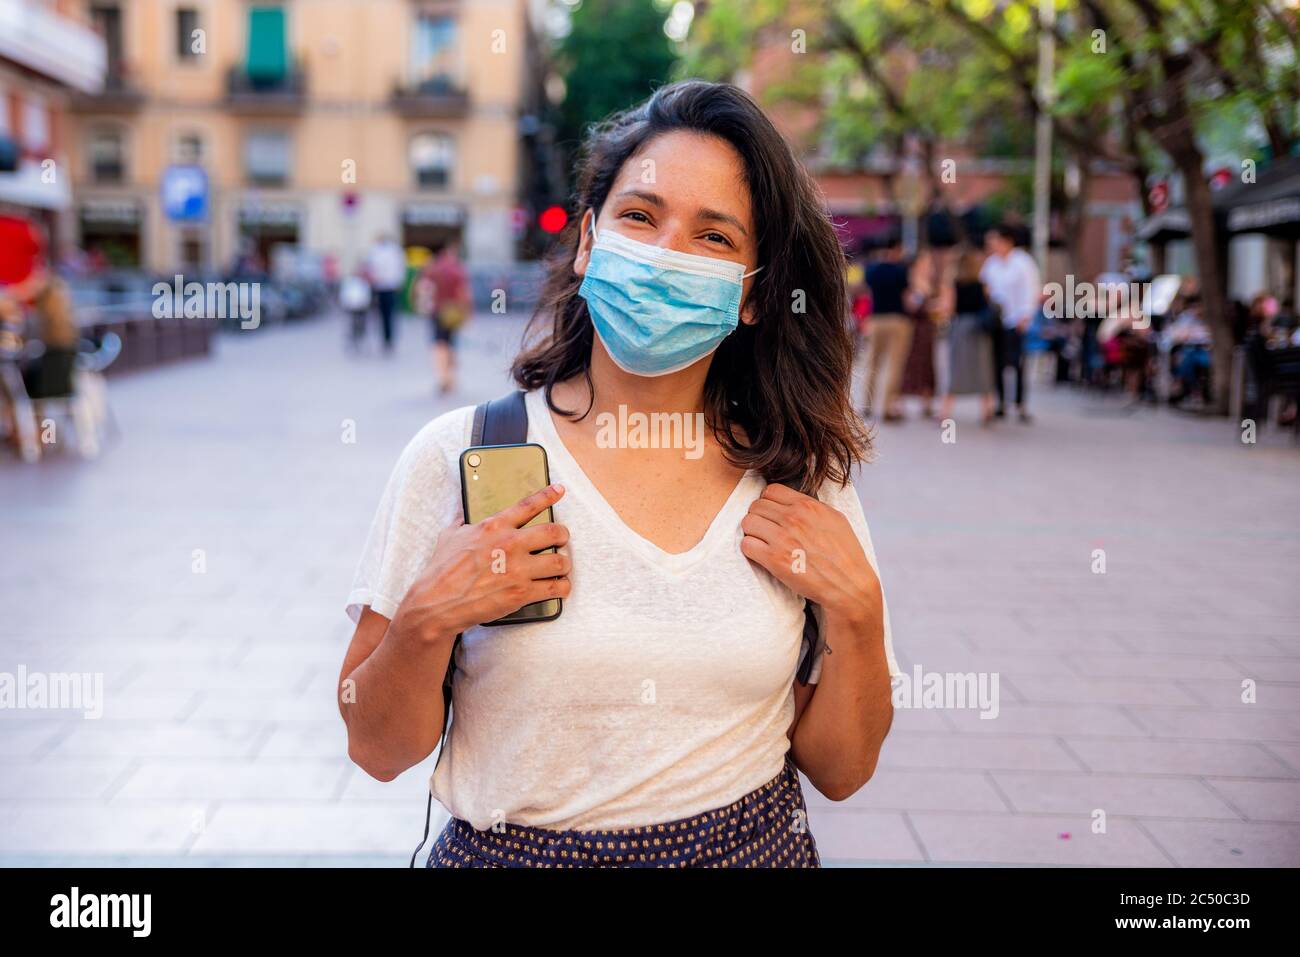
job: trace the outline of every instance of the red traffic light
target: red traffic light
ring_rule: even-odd
[[[560,206],[552,206],[544,210],[539,216],[538,222],[541,229],[548,234],[555,234],[561,232],[567,224],[568,218],[567,210]]]

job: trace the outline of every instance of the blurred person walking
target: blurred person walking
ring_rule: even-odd
[[[372,291],[363,269],[359,268],[340,282],[339,295],[340,306],[350,317],[349,348],[354,352],[359,351],[364,340],[366,321],[373,299]]]
[[[403,249],[390,234],[381,234],[368,253],[366,266],[367,276],[372,288],[381,323],[382,339],[385,352],[392,352],[394,340],[394,321],[398,293],[406,281],[406,258]]]
[[[994,414],[1000,418],[1006,414],[1004,370],[1010,367],[1015,373],[1015,402],[1020,423],[1029,424],[1032,420],[1026,409],[1027,400],[1023,350],[1025,335],[1036,312],[1041,298],[1041,283],[1038,267],[1031,254],[1016,246],[1015,231],[1009,226],[1001,224],[986,232],[986,249],[989,254],[982,267],[980,275],[992,302],[999,308],[1002,332],[994,338],[994,367],[997,407]]]
[[[909,287],[909,268],[904,260],[901,239],[895,234],[887,242],[866,272],[866,282],[871,294],[872,310],[868,343],[866,392],[864,411],[867,418],[873,418],[877,400],[883,409],[883,421],[890,423],[902,421],[903,417],[899,405],[902,380],[914,331],[905,300]],[[883,400],[877,397],[877,390],[883,390]]]
[[[424,304],[422,311],[429,316],[433,341],[432,360],[439,393],[448,394],[455,389],[456,354],[456,334],[468,318],[472,309],[472,296],[468,275],[453,245],[449,244],[434,253],[422,270],[418,281],[423,289],[420,296]]]
[[[904,298],[905,311],[912,323],[912,336],[903,372],[900,390],[901,395],[916,396],[921,399],[921,413],[924,418],[933,418],[933,401],[936,383],[936,375],[934,357],[936,334],[935,324],[938,308],[936,272],[939,268],[939,256],[932,250],[926,249],[917,256],[910,271],[909,286]]]
[[[939,416],[942,421],[952,416],[955,396],[974,394],[980,396],[981,424],[988,425],[993,421],[994,381],[993,337],[1001,334],[1001,328],[993,311],[980,273],[984,258],[977,249],[966,247],[958,254],[952,283],[946,285],[944,296],[946,311],[952,317],[949,327],[947,341],[948,360]]]

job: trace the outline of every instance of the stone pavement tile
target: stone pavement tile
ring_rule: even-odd
[[[1143,740],[1070,737],[1064,739],[1069,748],[1093,772],[1281,778],[1297,778],[1297,773],[1253,743],[1188,740]]]
[[[925,859],[910,830],[903,814],[849,809],[841,809],[810,808],[808,816],[809,829],[815,840],[823,864],[831,866],[867,862],[920,862]]]
[[[1145,821],[1144,825],[1155,839],[1181,867],[1300,867],[1300,824],[1285,824],[1250,822],[1152,821]]]
[[[815,808],[893,811],[928,810],[970,811],[1007,811],[1007,806],[985,773],[979,771],[923,770],[893,768],[877,772],[856,794],[842,802],[831,801],[811,787],[804,791],[810,812]]]
[[[1090,651],[1123,653],[1128,650],[1113,636],[1099,631],[1087,634],[1078,634],[1071,632],[1047,632],[1017,631],[997,629],[979,629],[970,635],[969,639],[978,651],[1025,651],[1045,653],[1066,653],[1074,651]]]
[[[926,645],[926,654],[915,656],[926,672],[995,673],[1010,675],[1077,675],[1067,656],[1058,652],[997,649],[976,649],[967,647],[935,653]]]
[[[1079,763],[1052,738],[1023,736],[934,734],[915,732],[890,733],[883,747],[878,767],[882,769],[904,768],[985,770],[1011,769],[1081,770]]]
[[[1096,809],[1104,810],[1108,817],[1174,817],[1239,819],[1239,814],[1197,779],[1185,778],[1106,774],[1014,772],[1003,771],[991,773],[998,787],[1007,797],[1017,812],[1067,814],[1089,816]]]
[[[1027,703],[1048,704],[1175,705],[1195,705],[1201,702],[1172,679],[1147,679],[1135,671],[1132,677],[1117,677],[1095,678],[1065,675],[1036,675],[1025,678],[1004,678],[1002,683],[1016,691],[1020,699]]]
[[[129,683],[130,692],[170,691],[179,689],[206,690],[238,693],[265,692],[296,692],[310,675],[309,667],[291,662],[281,662],[273,666],[221,665],[152,664],[144,667],[139,675]]]
[[[1211,657],[1152,655],[1132,655],[1072,654],[1065,656],[1081,676],[1098,678],[1142,676],[1153,678],[1178,678],[1239,679],[1248,675],[1222,655]]]
[[[89,805],[83,802],[68,804],[47,801],[38,806],[26,805],[0,809],[0,852],[6,855],[21,854],[175,853],[181,851],[194,836],[195,809],[187,804],[129,808]]]
[[[258,801],[292,800],[332,802],[336,799],[348,769],[346,759],[295,758],[223,759],[202,759],[144,760],[139,764],[111,798],[115,805],[154,801]]]
[[[42,717],[7,717],[0,719],[0,757],[34,757],[46,752],[52,744],[60,740],[83,719],[65,713],[41,712]],[[33,712],[8,712],[8,714],[20,714],[29,715]]]
[[[214,688],[204,693],[192,712],[191,720],[200,721],[226,720],[307,721],[338,719],[341,723],[337,704],[332,695],[310,695],[294,691],[278,692],[270,691],[260,692]]]
[[[331,718],[319,720],[275,722],[273,728],[257,752],[258,758],[297,757],[345,757],[347,753],[347,732],[342,719],[336,712]]]
[[[47,799],[100,801],[111,786],[121,780],[131,764],[131,759],[124,757],[90,757],[66,759],[47,757],[39,760],[26,758],[11,758],[0,761],[0,801],[21,804],[42,803]]]
[[[968,813],[958,814],[923,812],[908,815],[931,861],[942,863],[1128,867],[1167,867],[1170,862],[1134,821],[1109,819],[1106,834],[1092,834],[1090,817],[1082,815],[997,815]]]
[[[1263,749],[1283,762],[1296,772],[1296,776],[1300,777],[1300,745],[1288,744],[1281,744],[1269,742],[1260,745]]]
[[[179,721],[189,712],[197,699],[203,693],[193,690],[161,691],[140,691],[133,688],[122,690],[106,690],[104,696],[102,720],[155,721],[160,722]]]
[[[1300,781],[1254,780],[1219,778],[1207,778],[1204,783],[1242,813],[1248,820],[1296,823],[1300,823]]]
[[[423,827],[423,816],[396,814],[384,807],[366,808],[287,801],[265,802],[248,804],[222,804],[208,820],[206,827],[190,849],[193,854],[227,853],[268,854],[406,853],[408,858],[420,838]]]
[[[1247,705],[1239,705],[1234,709],[1183,708],[1177,709],[1165,709],[1133,707],[1128,710],[1137,721],[1155,737],[1191,738],[1250,741],[1300,742],[1300,712],[1266,711]]]
[[[1288,682],[1300,685],[1300,657],[1292,656],[1264,656],[1235,653],[1230,658],[1241,670],[1242,675],[1250,677],[1278,682]],[[1300,686],[1294,688],[1296,696],[1300,698]]]
[[[981,717],[979,711],[970,709],[944,711],[956,730],[962,733],[1030,734],[1043,735],[1091,735],[1147,737],[1150,733],[1126,716],[1124,708],[1118,706],[1062,704],[1054,705],[1039,705],[1001,702],[996,718],[986,719]]]
[[[1244,654],[1277,655],[1282,651],[1274,637],[1247,637],[1220,635],[1214,636],[1185,636],[1160,632],[1121,632],[1113,636],[1134,653],[1146,655],[1195,655],[1211,657]]]
[[[1178,679],[1177,685],[1200,702],[1216,709],[1230,710],[1245,707],[1267,710],[1300,711],[1300,689],[1292,685],[1256,679],[1254,686],[1255,701],[1247,705],[1242,701],[1243,689],[1242,681],[1237,679],[1214,680],[1196,679]],[[1159,704],[1167,702],[1150,701],[1146,704]]]
[[[154,721],[81,722],[51,750],[51,754],[60,757],[107,755],[149,758],[226,757],[249,757],[256,751],[268,733],[271,724],[261,721],[193,721],[183,724],[161,723]]]

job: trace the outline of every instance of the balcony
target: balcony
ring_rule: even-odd
[[[8,59],[31,71],[72,89],[90,92],[98,89],[103,80],[107,55],[104,41],[96,32],[60,13],[50,5],[29,0],[0,0],[0,59]]]
[[[306,80],[305,71],[295,64],[279,76],[253,76],[242,65],[228,69],[226,84],[226,104],[231,110],[248,115],[295,115],[301,113],[306,103]]]
[[[412,118],[463,118],[469,113],[469,93],[449,76],[437,76],[413,84],[399,85],[394,88],[390,101],[392,108],[401,115]]]
[[[84,113],[115,114],[125,114],[137,112],[143,105],[147,97],[141,85],[133,80],[130,71],[123,67],[111,68],[105,77],[102,89],[91,92],[78,92],[71,97],[70,104],[72,110]]]

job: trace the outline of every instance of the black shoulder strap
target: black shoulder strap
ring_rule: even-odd
[[[475,407],[470,446],[523,444],[527,441],[528,419],[524,392],[517,390]],[[444,720],[434,771],[440,763],[448,734],[456,656],[461,639],[459,634],[454,642],[443,683]],[[410,867],[414,867],[416,858],[427,840],[431,817],[432,796],[430,792],[427,800],[424,836],[412,855]]]
[[[527,442],[528,422],[524,391],[515,391],[506,395],[477,406],[475,410],[471,441],[471,446],[521,444]]]

